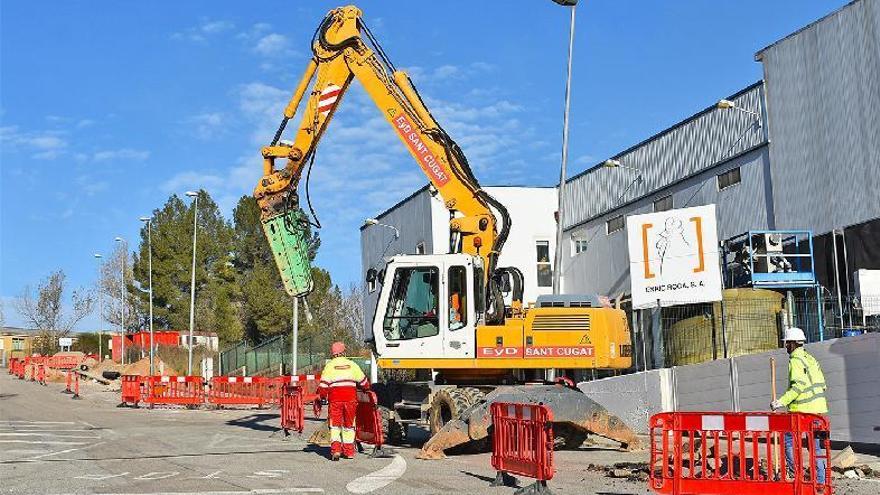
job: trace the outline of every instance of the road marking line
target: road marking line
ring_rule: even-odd
[[[288,470],[278,469],[272,470],[263,470],[255,472],[253,475],[248,475],[247,478],[280,478],[284,473],[288,473]]]
[[[0,423],[7,423],[11,424],[14,423],[19,424],[17,423],[30,424],[76,424],[76,422],[52,421],[39,421],[17,420],[2,420]]]
[[[218,471],[213,472],[203,477],[199,477],[189,478],[190,479],[214,479],[218,478],[217,474],[218,475],[223,472],[222,470],[218,470]]]
[[[0,436],[29,436],[46,437],[46,436],[59,438],[70,439],[99,439],[102,437],[96,436],[88,436],[66,435],[57,435],[53,433],[36,433],[4,432],[0,432]]]
[[[398,479],[405,473],[407,465],[405,460],[399,454],[395,454],[394,458],[390,464],[374,472],[353,480],[346,485],[346,490],[351,493],[360,494],[364,494],[369,493],[386,486]]]
[[[0,426],[0,430],[11,430],[14,432],[34,432],[39,433],[44,432],[48,432],[52,433],[57,432],[90,432],[94,430],[89,429],[52,429],[48,430],[36,429],[20,429],[16,427],[8,427]],[[109,431],[108,429],[104,431]]]
[[[102,495],[264,495],[294,493],[325,493],[324,489],[313,487],[290,487],[292,488],[272,489],[256,489],[245,491],[211,491],[189,492],[162,492],[140,493],[107,493]],[[53,494],[56,495],[77,495],[68,493],[69,494]]]
[[[69,453],[75,451],[83,450],[104,444],[106,442],[99,442],[92,444],[85,447],[73,448],[54,452],[50,452],[22,460],[24,461],[35,461],[42,458],[62,454]]]
[[[75,477],[75,479],[82,479],[98,481],[102,481],[108,479],[125,476],[129,474],[129,472],[125,472],[120,474],[89,474]]]
[[[159,480],[168,478],[176,476],[180,474],[180,472],[174,471],[169,471],[165,472],[150,472],[135,478],[135,480]]]
[[[41,441],[19,440],[0,440],[0,443],[16,443],[35,444],[58,445],[84,445],[89,442],[72,442],[50,441]]]

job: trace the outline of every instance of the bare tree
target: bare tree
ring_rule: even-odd
[[[363,286],[352,283],[343,294],[339,310],[340,323],[348,332],[351,336],[353,342],[359,347],[363,346],[367,335],[365,327],[365,318],[363,304]]]
[[[128,254],[120,244],[105,260],[101,265],[100,272],[99,289],[104,298],[102,319],[110,324],[118,327],[122,320],[122,300],[123,294],[122,275],[123,259],[125,262],[125,316],[124,320],[127,330],[139,329],[144,318],[142,309],[139,305],[140,299],[133,293],[137,290],[134,279],[131,260],[127,258]]]
[[[58,346],[58,338],[67,336],[80,321],[92,311],[93,305],[93,298],[90,293],[82,289],[74,290],[71,297],[71,306],[68,311],[63,304],[66,278],[62,269],[52,273],[33,291],[29,286],[25,288],[21,296],[16,301],[17,311],[28,324],[39,331],[39,337],[36,343],[37,350],[42,353],[49,353],[55,351]]]

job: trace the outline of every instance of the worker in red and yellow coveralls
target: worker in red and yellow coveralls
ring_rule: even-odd
[[[368,389],[369,383],[364,373],[358,365],[344,356],[346,346],[341,342],[334,342],[331,347],[332,359],[328,361],[322,372],[319,388],[319,393],[329,401],[328,421],[331,441],[331,460],[336,461],[342,456],[349,459],[355,456],[355,418],[357,407],[357,388]]]

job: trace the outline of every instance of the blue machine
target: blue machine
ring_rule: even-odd
[[[824,339],[824,330],[821,299],[821,288],[816,279],[813,250],[812,231],[802,230],[754,230],[732,237],[722,242],[722,251],[724,268],[723,279],[725,288],[756,288],[789,290],[794,289],[814,289],[816,293],[819,338]]]

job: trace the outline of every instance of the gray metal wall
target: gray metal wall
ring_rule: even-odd
[[[379,225],[361,227],[361,240],[362,265],[361,276],[365,277],[369,267],[380,271],[385,265],[384,258],[398,254],[414,254],[417,243],[424,242],[426,254],[433,252],[431,198],[427,188],[423,188],[388,210],[376,218],[382,223],[396,227],[400,230],[400,237],[395,240],[393,230]],[[367,335],[371,335],[372,323],[379,291],[369,292],[364,281],[364,312]]]
[[[625,229],[611,234],[606,234],[606,219],[616,216],[649,213],[653,211],[653,200],[672,193],[674,208],[712,204],[717,204],[718,234],[721,240],[749,230],[771,228],[768,211],[772,203],[766,178],[769,173],[769,158],[767,145],[761,145],[756,148],[744,153],[686,180],[660,191],[656,191],[635,202],[600,216],[580,226],[568,230],[564,233],[563,254],[565,256],[563,278],[565,293],[596,293],[612,296],[630,292],[629,265],[628,249]],[[735,167],[740,167],[741,183],[721,191],[717,190],[716,175]],[[572,256],[572,236],[589,241],[587,251]]]
[[[778,228],[811,228],[818,234],[880,216],[880,47],[880,0],[858,0],[760,51],[755,57],[763,63],[766,84],[771,142],[770,154]]]
[[[719,110],[713,105],[690,118],[613,157],[626,166],[640,169],[644,178],[644,183],[630,187],[636,172],[622,168],[610,169],[596,167],[574,177],[568,182],[564,207],[564,224],[567,229],[585,222],[618,206],[634,200],[651,191],[662,189],[727,160],[731,157],[766,142],[765,127],[757,124],[756,116],[733,109]],[[727,98],[743,109],[762,115],[763,85],[759,82]]]

